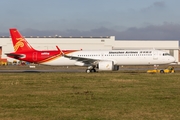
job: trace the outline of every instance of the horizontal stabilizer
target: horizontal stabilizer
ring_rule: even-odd
[[[22,57],[24,56],[20,54],[10,53],[6,53],[7,56],[12,57],[17,59]]]

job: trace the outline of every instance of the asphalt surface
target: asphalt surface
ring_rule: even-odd
[[[23,69],[25,70],[0,70],[0,73],[42,73],[47,72],[45,73],[52,72],[85,72],[85,70],[83,71],[84,70],[80,70],[76,69],[78,70],[72,69],[67,69],[61,70],[63,69],[59,70],[37,70],[33,69],[35,70]]]
[[[60,72],[73,73],[77,73],[75,72],[81,73],[85,72],[87,68],[85,67],[66,67],[68,66],[60,67],[45,66],[41,66],[40,65],[36,66],[34,68],[30,68],[29,66],[0,66],[0,73],[41,73],[56,72]],[[152,66],[130,66],[126,67],[120,67],[119,72],[145,72],[150,69],[154,69],[154,67]],[[175,66],[175,71],[179,71],[180,70],[180,66]],[[162,66],[157,69],[163,69],[167,67],[168,66]]]

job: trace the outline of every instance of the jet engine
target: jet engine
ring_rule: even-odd
[[[113,64],[115,63],[112,61],[100,61],[97,66],[97,67],[99,70],[110,71],[115,71],[119,70],[119,66]]]

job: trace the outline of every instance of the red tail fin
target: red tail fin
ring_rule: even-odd
[[[31,51],[34,51],[33,47],[27,42],[25,38],[21,35],[17,29],[13,28],[11,30],[10,28],[10,33],[12,40],[15,52]]]

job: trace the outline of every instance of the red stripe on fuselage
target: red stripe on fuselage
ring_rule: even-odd
[[[51,61],[56,59],[62,56],[60,52],[59,54],[49,57],[41,61],[37,62],[38,63],[43,63]],[[79,50],[64,50],[62,52],[65,54],[69,54],[77,51]]]
[[[17,52],[13,52],[16,54],[25,56],[22,58],[18,58],[18,60],[26,61],[28,62],[41,64],[42,63],[48,62],[56,59],[62,56],[63,55],[59,52],[61,51],[51,50],[53,51],[48,50],[50,51],[33,51]],[[64,50],[62,52],[65,54],[69,54],[77,51],[79,50]],[[9,57],[17,59],[17,58],[10,56]]]

